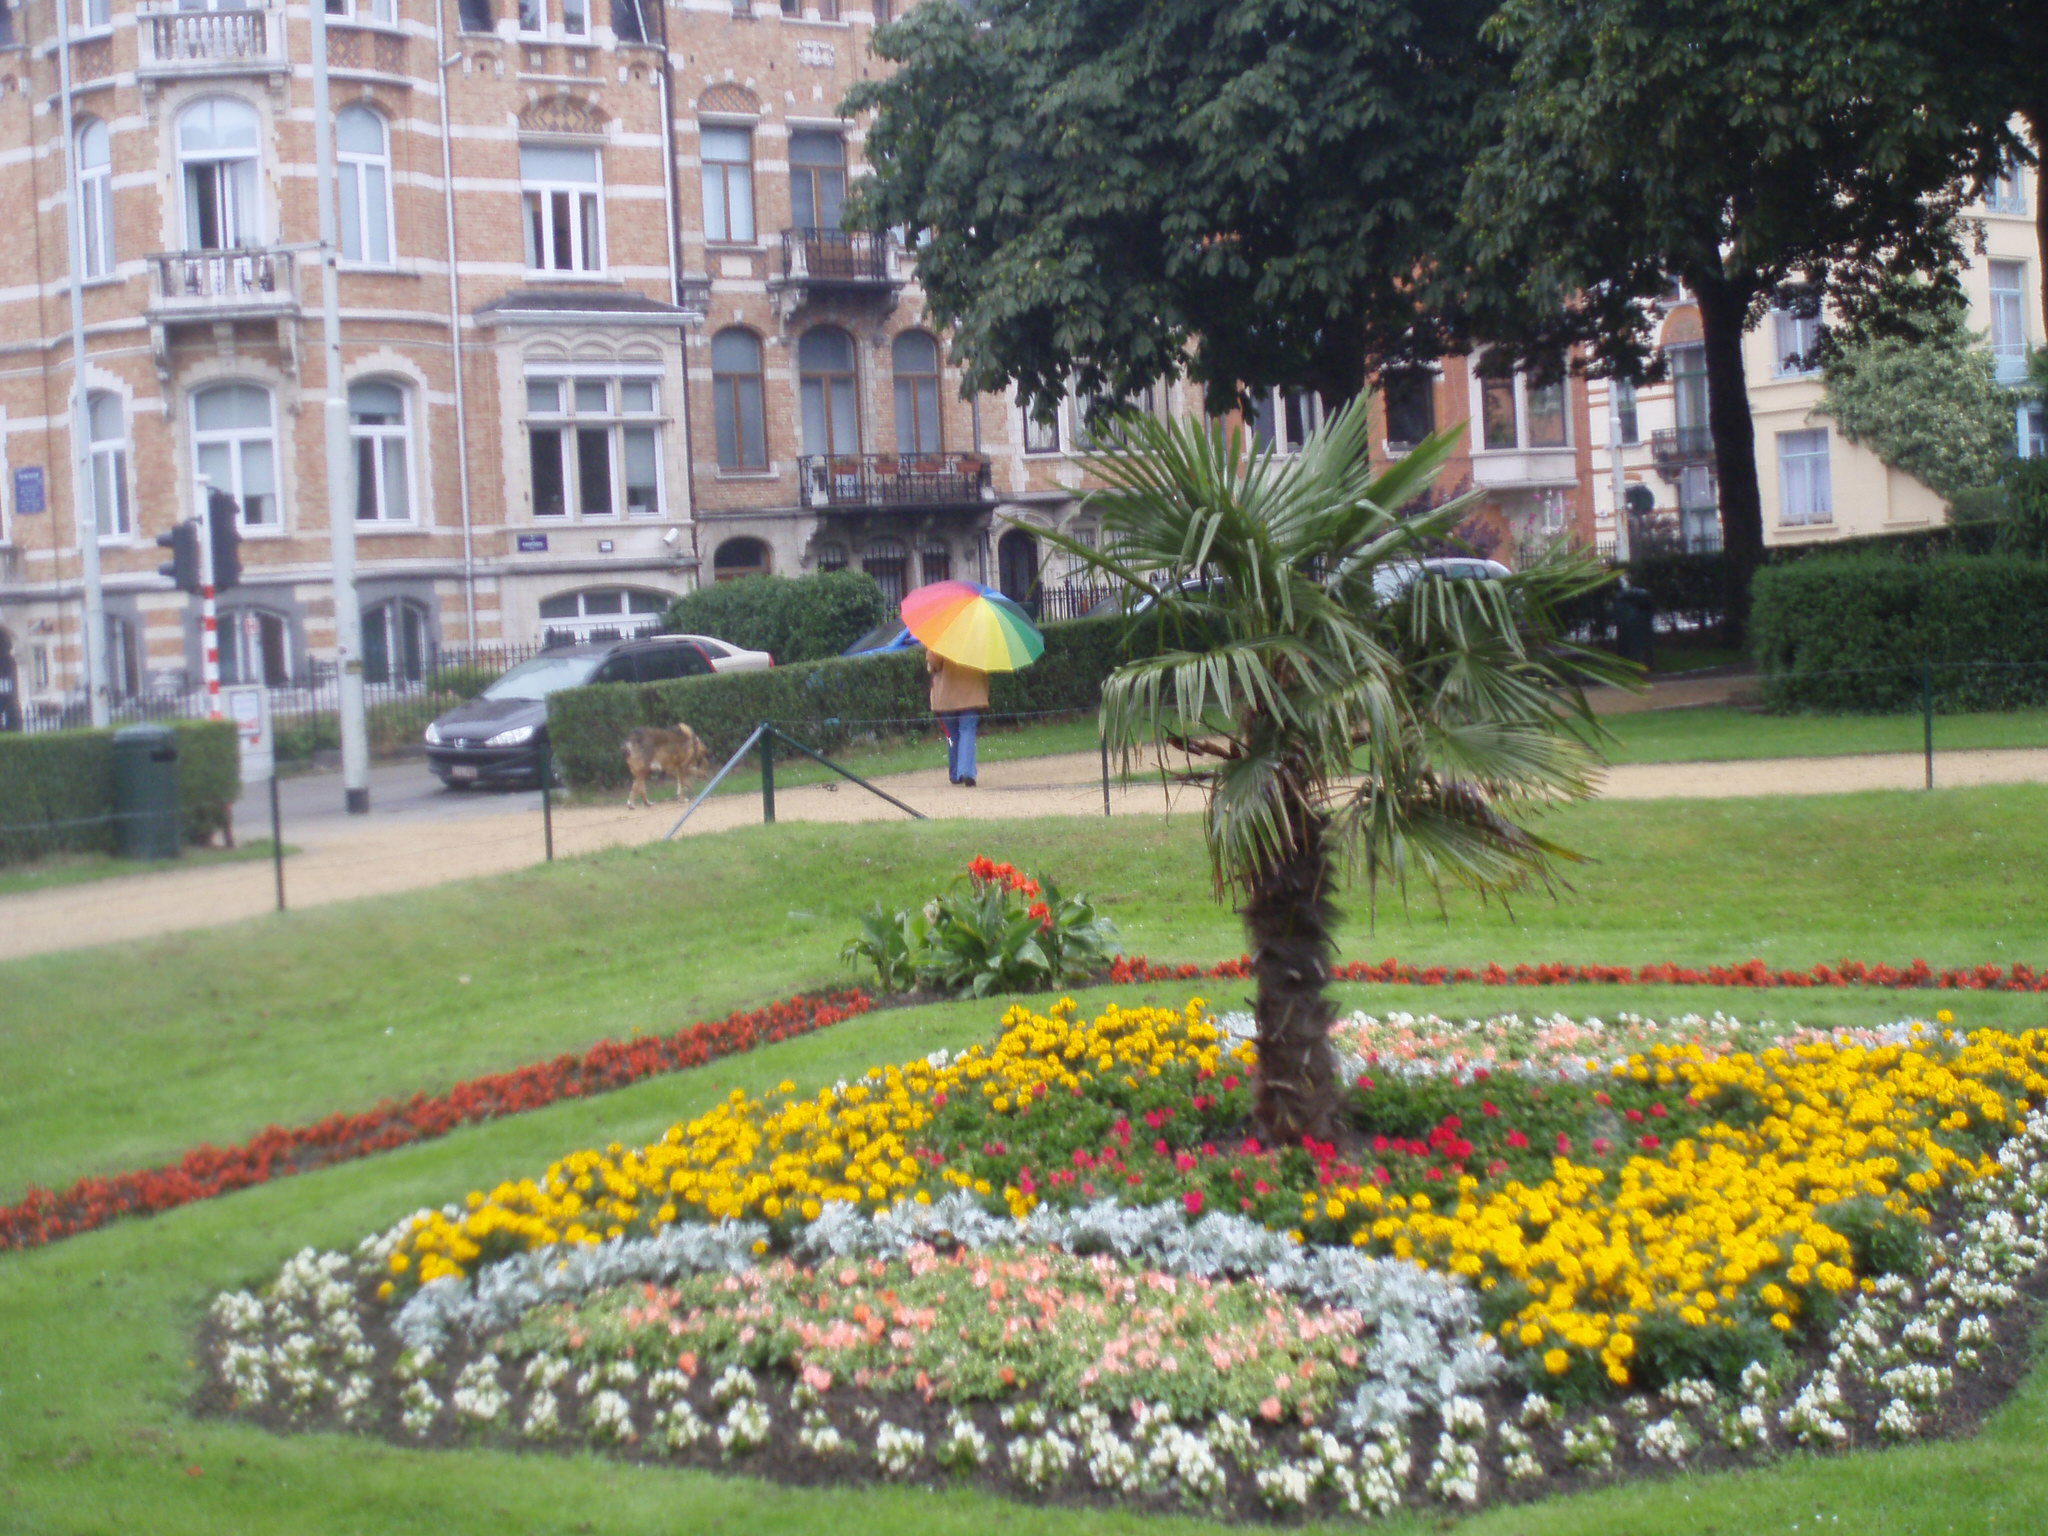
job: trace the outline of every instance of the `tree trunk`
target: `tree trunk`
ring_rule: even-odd
[[[2033,190],[2037,245],[2037,261],[2044,320],[2048,320],[2048,100],[2044,100],[2020,113],[2036,152],[2036,172]]]
[[[1762,514],[1755,445],[1742,348],[1750,295],[1745,288],[1713,278],[1693,281],[1701,312],[1708,395],[1709,424],[1713,443],[1728,581],[1724,627],[1730,644],[1741,644],[1746,634],[1752,576],[1764,557]]]
[[[1254,1113],[1260,1137],[1274,1146],[1298,1144],[1305,1138],[1334,1143],[1341,1137],[1342,1122],[1335,1056],[1327,1036],[1336,1011],[1327,993],[1334,952],[1333,929],[1337,914],[1331,895],[1333,875],[1327,842],[1327,820],[1321,813],[1302,811],[1295,851],[1259,870],[1243,910],[1255,982],[1259,1064]]]

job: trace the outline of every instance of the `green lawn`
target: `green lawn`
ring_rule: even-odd
[[[1919,715],[1772,715],[1734,707],[1706,706],[1655,711],[1610,717],[1605,723],[1616,740],[1606,750],[1616,763],[1654,763],[1923,751],[1923,725]],[[1937,751],[2048,746],[2048,709],[1936,715],[1935,746]]]
[[[1101,820],[757,828],[562,862],[505,877],[127,946],[0,965],[0,1195],[307,1118],[645,1028],[665,1028],[835,978],[837,948],[865,904],[918,900],[978,851],[1011,858],[1103,896],[1132,947],[1162,959],[1217,959],[1242,947],[1233,915],[1208,899],[1195,825],[1146,816]],[[1025,1508],[964,1490],[797,1490],[570,1456],[414,1452],[354,1437],[279,1437],[188,1417],[191,1333],[215,1290],[259,1280],[299,1246],[347,1244],[402,1214],[596,1141],[645,1139],[740,1087],[791,1077],[807,1085],[991,1034],[1001,1003],[889,1011],[753,1054],[0,1260],[0,1533],[40,1536],[326,1536],[428,1528],[449,1536],[566,1533],[1072,1532],[1211,1529],[1108,1512]],[[1592,804],[1558,818],[1557,832],[1592,856],[1568,894],[1493,910],[1391,910],[1346,928],[1346,956],[1446,962],[1816,960],[2042,961],[2048,789],[2014,788],[1767,802]],[[1965,1443],[1628,1488],[1480,1516],[1457,1529],[1506,1536],[1804,1531],[1836,1514],[1860,1536],[2029,1531],[2048,1500],[2048,1384],[2039,1374],[1985,1434]],[[1726,1012],[1816,1022],[1875,1023],[1946,1003],[1967,1023],[2048,1024],[2048,997],[1656,988],[1344,988],[1346,1004],[1447,1012]],[[1126,998],[1241,1000],[1246,984],[1169,983],[1118,990]]]
[[[56,855],[19,867],[0,868],[0,896],[141,874],[158,873],[213,864],[272,858],[272,844],[268,838],[249,840],[232,849],[186,848],[176,860],[129,860],[105,854],[78,854]],[[287,856],[294,850],[287,844]]]
[[[0,1031],[0,1199],[25,1186],[157,1161],[204,1139],[240,1139],[273,1122],[292,1123],[643,1030],[664,1029],[845,976],[837,952],[870,904],[921,901],[979,852],[1005,857],[1101,896],[1131,948],[1164,960],[1216,960],[1242,951],[1237,919],[1206,896],[1206,864],[1194,819],[1139,815],[1102,819],[758,827],[536,867],[513,875],[252,920],[107,951],[68,952],[0,966],[7,1027]],[[1554,818],[1556,833],[1589,856],[1568,891],[1487,909],[1459,900],[1445,919],[1427,901],[1382,910],[1375,930],[1358,911],[1344,930],[1345,956],[1464,963],[1543,961],[1714,963],[1756,956],[1787,966],[1841,958],[1955,964],[2041,958],[2048,926],[2048,788],[2018,787],[1774,801],[1592,803]]]

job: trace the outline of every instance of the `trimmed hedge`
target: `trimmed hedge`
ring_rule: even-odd
[[[1855,553],[1804,559],[1765,567],[1755,579],[1751,634],[1767,707],[1780,710],[1889,713],[1920,707],[1923,664],[1931,665],[1935,707],[1944,711],[2011,708],[2048,702],[2048,561],[1985,555],[1933,554],[1910,559],[1894,555]]]
[[[837,658],[890,613],[879,585],[869,574],[851,569],[790,577],[755,575],[701,587],[680,597],[668,609],[663,621],[668,632],[710,635],[743,648],[764,650],[782,665]]]
[[[652,684],[611,684],[564,690],[549,698],[549,731],[555,760],[573,787],[611,787],[627,782],[621,743],[635,727],[687,722],[706,744],[715,762],[723,763],[761,720],[773,720],[806,744],[829,753],[857,736],[889,735],[932,726],[923,651],[915,649]],[[1158,648],[1158,624],[1107,617],[1047,625],[1045,655],[1029,669],[992,677],[990,715],[1093,710],[1103,681],[1123,660]]]
[[[115,852],[119,841],[114,813],[112,730],[85,730],[0,735],[0,852],[0,864],[17,863],[60,852]],[[239,753],[233,726],[227,722],[169,721],[178,745],[178,794],[186,839],[203,842],[227,826],[231,807],[239,792]]]

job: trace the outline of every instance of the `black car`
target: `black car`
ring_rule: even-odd
[[[436,718],[423,733],[431,768],[447,786],[538,784],[547,740],[547,696],[560,689],[607,682],[653,682],[713,673],[712,662],[699,645],[676,635],[557,647],[515,666],[470,701]]]

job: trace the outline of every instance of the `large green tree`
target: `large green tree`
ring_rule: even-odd
[[[1476,256],[1488,269],[1518,274],[1524,310],[1570,306],[1596,339],[1597,366],[1639,376],[1655,342],[1652,298],[1677,276],[1698,300],[1704,333],[1709,405],[1725,537],[1741,580],[1761,557],[1763,534],[1754,437],[1742,360],[1742,336],[1789,283],[1800,283],[1810,299],[1915,271],[1950,272],[1963,255],[1958,218],[1968,180],[1993,168],[2008,136],[1952,91],[1943,7],[1878,0],[1503,0],[1487,36],[1513,56],[1511,92],[1496,141],[1478,157],[1465,207]],[[1513,335],[1517,319],[1506,313],[1495,329]]]
[[[950,328],[972,389],[1015,387],[1042,414],[1071,389],[1126,399],[1156,379],[1188,372],[1220,408],[1243,386],[1317,388],[1333,402],[1351,397],[1379,358],[1438,355],[1463,340],[1454,258],[1446,256],[1469,155],[1503,76],[1479,33],[1494,0],[980,0],[971,7],[931,0],[876,36],[890,73],[853,91],[845,110],[875,113],[865,146],[874,171],[858,207],[869,224],[919,229],[918,274],[934,318]]]
[[[1100,548],[1051,535],[1068,553],[1121,583],[1189,642],[1120,668],[1104,685],[1101,714],[1107,739],[1124,753],[1153,748],[1198,764],[1185,775],[1207,789],[1205,832],[1218,890],[1240,899],[1255,981],[1259,1063],[1255,1113],[1262,1135],[1278,1143],[1344,1138],[1329,1030],[1337,880],[1345,861],[1356,863],[1369,901],[1385,890],[1431,892],[1450,885],[1499,896],[1544,880],[1567,852],[1533,832],[1530,821],[1544,806],[1590,793],[1596,761],[1581,680],[1616,675],[1616,663],[1563,642],[1557,607],[1608,579],[1587,557],[1560,554],[1500,580],[1449,580],[1425,573],[1418,558],[1455,526],[1470,497],[1406,518],[1399,513],[1427,490],[1455,445],[1455,433],[1437,434],[1390,468],[1372,467],[1365,397],[1361,396],[1312,436],[1298,456],[1275,457],[1213,422],[1124,417],[1114,430],[1117,449],[1092,463],[1105,488],[1090,498],[1103,517]],[[1184,583],[1195,569],[1221,579]]]

